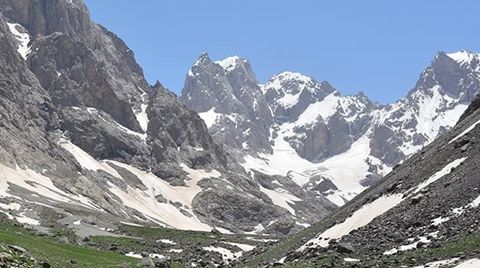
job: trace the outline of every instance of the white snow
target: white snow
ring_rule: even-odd
[[[36,194],[50,200],[72,204],[74,204],[86,208],[98,211],[104,211],[85,197],[66,192],[56,187],[51,180],[51,179],[30,169],[23,169],[17,166],[15,169],[0,164],[0,197],[16,197],[9,193],[9,186],[14,185]]]
[[[70,153],[84,169],[98,172],[101,170],[106,172],[113,176],[121,179],[122,178],[115,169],[106,163],[107,162],[97,160],[84,151],[80,148],[69,141],[63,138],[61,138],[58,143],[59,145]]]
[[[182,164],[182,168],[189,174],[190,180],[186,180],[186,186],[172,186],[165,181],[155,176],[154,174],[142,171],[126,164],[109,160],[109,162],[124,168],[131,172],[139,178],[143,185],[147,187],[146,192],[130,186],[125,190],[118,187],[111,183],[109,183],[111,193],[115,194],[121,200],[124,205],[136,210],[152,221],[162,225],[166,224],[174,228],[185,230],[211,231],[211,227],[203,223],[195,216],[189,217],[180,212],[178,208],[171,204],[158,202],[155,197],[161,195],[172,202],[178,202],[182,204],[184,209],[194,215],[191,209],[192,205],[192,201],[196,194],[203,190],[196,183],[202,179],[209,177],[219,177],[220,173],[216,170],[210,171],[190,169]]]
[[[217,226],[217,227],[214,228],[217,229],[220,233],[225,234],[232,234],[234,233],[224,228],[220,227]]]
[[[343,222],[335,225],[325,231],[315,238],[309,241],[298,250],[301,251],[309,247],[315,247],[319,246],[323,247],[327,247],[329,243],[332,239],[339,239],[353,231],[368,224],[378,216],[383,214],[403,201],[403,194],[394,194],[380,197],[374,201],[363,206],[352,214],[352,215]],[[314,244],[310,246],[306,245],[312,243]]]
[[[169,239],[160,239],[155,242],[159,242],[165,244],[176,245],[177,243]]]
[[[156,254],[152,253],[154,254],[149,254],[149,257],[153,259],[161,259],[165,258],[165,256],[160,254]]]
[[[251,234],[249,235],[257,234],[265,230],[265,228],[262,223],[260,223],[256,226],[255,226],[253,231],[247,232],[243,232],[246,234]]]
[[[318,88],[318,84],[315,83],[313,79],[300,73],[285,71],[274,76],[268,80],[266,84],[262,85],[261,86],[262,91],[274,90],[282,97],[276,100],[276,104],[277,103],[285,108],[289,108],[297,104],[301,93],[304,90],[308,90],[312,91],[312,92]],[[293,87],[289,86],[285,87],[286,84],[297,84],[299,87]]]
[[[328,122],[331,116],[337,112],[339,104],[339,97],[334,93],[329,94],[331,95],[326,96],[324,100],[310,104],[305,110],[299,117],[295,125],[299,126],[307,124],[311,124],[315,122],[320,115],[324,122]]]
[[[210,128],[211,128],[218,119],[222,114],[218,113],[215,112],[215,108],[211,108],[209,111],[201,113],[199,113],[199,115],[205,123],[209,129]]]
[[[237,65],[239,61],[243,61],[237,56],[231,56],[233,57],[228,57],[223,60],[217,61],[215,63],[220,65],[224,70],[228,72],[234,70]]]
[[[419,243],[421,242],[427,244],[425,243],[429,243],[433,242],[431,241],[425,237],[421,236],[423,237],[419,237],[419,240],[410,244],[404,245],[399,246],[401,247],[391,249],[391,250],[384,252],[383,255],[392,255],[402,251],[406,251],[414,249],[416,249],[418,244]]]
[[[450,217],[438,217],[432,220],[432,225],[435,225],[436,226],[441,224],[450,220]]]
[[[7,210],[13,210],[17,211],[20,210],[21,206],[20,204],[16,203],[12,203],[6,204],[0,203],[0,208]]]
[[[19,24],[13,23],[7,23],[8,26],[10,31],[20,43],[17,49],[18,53],[22,56],[22,58],[26,60],[28,56],[31,52],[31,48],[28,45],[30,41],[30,37],[28,33],[24,32],[25,33],[22,33],[17,29],[20,28],[25,32],[24,27]]]
[[[479,196],[469,204],[468,207],[473,208],[475,208],[479,206],[480,204],[480,196]]]
[[[453,168],[454,168],[458,167],[461,163],[467,159],[467,157],[466,157],[455,160],[448,164],[441,170],[437,172],[428,179],[416,187],[414,193],[417,193],[431,184],[438,180],[444,176],[449,174]]]
[[[480,259],[476,258],[462,262],[453,268],[476,268],[480,267]]]
[[[192,202],[194,197],[202,190],[200,186],[197,185],[198,182],[204,178],[218,178],[222,175],[218,171],[214,170],[210,171],[192,169],[183,163],[179,166],[189,175],[187,176],[191,179],[186,181],[186,185],[181,193],[182,197],[188,202],[186,206],[192,207]]]
[[[449,141],[449,144],[457,140],[471,131],[479,124],[480,124],[480,120],[479,120],[470,126],[460,134],[456,136],[456,137]]]
[[[130,253],[126,253],[125,256],[131,257],[139,259],[142,259],[142,256],[139,254],[132,252],[128,252]]]
[[[167,251],[170,252],[175,253],[179,253],[183,252],[183,249],[171,249]]]
[[[282,125],[273,147],[273,154],[259,154],[258,158],[248,155],[244,157],[245,162],[241,165],[247,170],[257,170],[272,175],[290,176],[298,185],[303,186],[309,182],[311,177],[316,175],[320,175],[329,179],[341,190],[334,192],[330,195],[326,196],[329,200],[340,206],[367,188],[359,183],[365,177],[368,172],[369,167],[366,161],[369,156],[370,150],[370,138],[366,134],[353,143],[350,149],[343,153],[332,157],[320,163],[314,163],[300,157],[287,141],[284,140],[285,133],[282,131],[288,132],[288,126],[284,129]]]
[[[466,109],[468,105],[459,104],[448,110],[440,113],[438,110],[440,105],[448,106],[455,102],[455,101],[440,93],[440,86],[436,86],[431,89],[432,96],[420,93],[422,92],[416,92],[413,98],[417,98],[419,110],[415,116],[418,123],[416,127],[417,132],[423,134],[427,138],[429,142],[433,141],[438,135],[441,126],[450,127],[454,125]]]
[[[81,220],[78,220],[72,223],[74,225],[81,225]]]
[[[247,244],[243,244],[230,242],[226,242],[224,243],[239,247],[241,250],[247,252],[252,250],[257,246]]]
[[[295,210],[291,205],[295,204],[295,201],[302,201],[299,198],[287,192],[280,190],[282,189],[273,190],[267,189],[263,187],[260,186],[260,190],[268,196],[272,201],[275,205],[282,207],[286,209],[293,215],[295,215]]]
[[[459,260],[459,258],[454,258],[450,259],[444,260],[432,262],[423,265],[412,267],[415,268],[436,268],[445,267],[445,266],[453,264]]]
[[[148,116],[146,111],[148,106],[147,104],[142,104],[141,107],[141,111],[135,115],[142,129],[142,130],[147,131],[149,120]]]
[[[121,221],[120,223],[128,226],[139,227],[144,227],[144,226],[139,224],[127,222]]]
[[[469,64],[475,59],[479,59],[480,57],[480,55],[476,53],[471,52],[464,50],[460,50],[462,51],[459,51],[451,53],[447,53],[447,56],[451,58],[461,64]]]
[[[351,258],[344,258],[344,261],[347,262],[359,262],[360,260],[359,259]]]
[[[40,225],[40,223],[39,221],[29,217],[25,216],[24,213],[20,213],[19,216],[15,216],[14,219],[20,223],[30,225],[36,226]]]

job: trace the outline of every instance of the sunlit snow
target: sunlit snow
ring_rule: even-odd
[[[17,29],[20,28],[24,29],[23,28],[20,24],[12,23],[7,23],[8,26],[10,31],[20,43],[17,49],[18,53],[22,56],[22,58],[26,60],[28,56],[31,52],[31,48],[28,45],[30,41],[30,37],[28,33],[22,33]]]

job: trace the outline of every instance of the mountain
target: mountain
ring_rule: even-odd
[[[270,263],[276,260],[279,264],[288,263],[295,267],[455,267],[478,267],[480,254],[479,247],[480,241],[479,232],[480,179],[478,174],[480,131],[480,97],[473,102],[462,116],[460,121],[449,131],[409,158],[373,186],[353,199],[338,211],[319,223],[261,253],[250,259],[250,264]]]
[[[337,207],[323,197],[307,192],[287,178],[264,175],[250,177],[229,153],[213,139],[201,117],[181,103],[178,97],[158,83],[150,86],[146,81],[142,70],[135,60],[133,52],[118,36],[92,21],[82,0],[0,0],[0,51],[1,55],[0,84],[0,211],[12,219],[34,226],[68,226],[84,235],[95,234],[111,235],[110,230],[122,222],[188,230],[210,231],[215,229],[224,233],[274,233],[282,235],[297,231],[331,213]],[[246,64],[244,69],[231,73],[228,79],[241,81],[245,94],[239,97],[243,102],[232,101],[230,109],[248,114],[252,117],[238,117],[247,127],[249,118],[256,116],[269,123],[272,119],[267,106],[256,108],[247,103],[263,96]],[[261,138],[268,127],[258,124],[251,133]],[[252,137],[250,143],[252,147],[257,143],[268,148],[268,141]],[[275,192],[276,183],[283,183],[285,192]],[[216,71],[216,65],[212,64],[212,72]]]
[[[273,76],[264,85],[257,81],[248,61],[235,56],[218,62],[211,61],[206,54],[202,55],[189,71],[180,99],[191,109],[198,112],[207,125],[214,139],[220,143],[229,145],[226,149],[239,161],[246,170],[288,177],[305,190],[325,197],[340,206],[369,187],[410,156],[421,149],[454,125],[480,89],[480,55],[468,50],[449,54],[439,52],[428,67],[423,71],[414,88],[403,98],[389,105],[381,105],[370,100],[363,92],[350,96],[344,96],[326,81],[318,82],[314,78],[293,72],[283,72]],[[252,112],[243,107],[254,107]]]

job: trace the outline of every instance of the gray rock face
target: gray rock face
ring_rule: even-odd
[[[291,183],[281,193],[262,186],[260,179],[249,176],[223,148],[214,141],[201,117],[181,103],[179,98],[158,83],[153,86],[147,84],[131,50],[116,36],[101,26],[90,21],[88,12],[82,1],[52,0],[0,0],[0,62],[0,196],[1,210],[12,217],[26,215],[31,224],[57,225],[68,224],[83,232],[103,233],[95,226],[111,226],[123,221],[177,228],[209,231],[213,228],[222,228],[223,232],[266,232],[284,234],[297,231],[304,225],[313,223],[333,211],[336,207],[323,197],[317,198]],[[251,105],[263,96],[247,61],[237,61],[240,65],[227,72],[219,65],[212,62],[205,72],[218,72],[223,78],[217,80],[230,87],[235,97],[228,101],[230,110],[238,113],[236,135],[251,131],[238,143],[269,151],[268,133],[272,117],[264,101],[257,106]],[[87,228],[73,224],[69,219],[78,218],[70,212],[77,210],[86,223],[96,222]],[[276,218],[283,219],[276,224],[267,225]],[[264,180],[273,180],[270,176],[263,175]],[[6,212],[3,207],[14,207]],[[288,202],[278,201],[287,198]]]
[[[200,112],[215,140],[224,144],[233,134],[239,142],[244,142],[235,132],[238,126],[223,118],[230,118],[240,112],[245,113],[243,107],[247,107],[251,100],[241,105],[234,88],[247,88],[257,100],[252,103],[266,103],[272,120],[260,121],[269,116],[257,117],[256,125],[268,130],[256,133],[269,142],[269,150],[243,148],[237,144],[226,149],[248,170],[256,170],[272,175],[290,176],[298,185],[309,191],[315,191],[317,184],[327,180],[334,186],[328,191],[321,193],[340,206],[385,175],[394,167],[447,131],[453,126],[480,89],[479,69],[480,55],[472,52],[462,51],[448,54],[441,52],[437,54],[431,64],[421,75],[416,85],[405,98],[388,105],[380,105],[371,101],[362,93],[352,96],[343,96],[327,82],[318,82],[312,78],[298,73],[283,72],[272,77],[264,84],[259,85],[260,91],[256,90],[250,77],[254,77],[249,65],[244,68],[245,61],[235,57],[226,59],[215,64],[204,55],[195,64],[189,73],[182,94],[182,101],[189,107]],[[231,74],[238,69],[247,71],[243,79],[230,79]]]
[[[195,63],[190,70],[185,82],[185,87],[180,98],[189,108],[199,113],[207,121],[212,134],[219,143],[237,149],[250,150],[260,152],[270,152],[271,150],[268,140],[269,132],[269,127],[272,122],[272,116],[254,74],[248,61],[235,57],[229,58],[221,62],[214,62],[204,53]],[[223,128],[212,127],[216,121],[229,127]]]
[[[71,102],[84,105],[102,110],[111,115],[116,121],[133,130],[140,131],[140,127],[134,117],[132,110],[138,110],[142,101],[142,96],[148,88],[141,68],[135,61],[133,52],[116,36],[101,26],[90,21],[88,11],[82,1],[46,0],[24,0],[18,1],[2,0],[1,4],[4,15],[25,28],[32,37],[44,37],[34,39],[31,68],[36,74],[45,89],[58,91],[55,97]],[[72,90],[88,92],[85,96],[69,99]],[[58,83],[64,84],[68,89],[59,88]],[[56,34],[60,32],[63,36]],[[56,80],[67,80],[61,82]],[[66,102],[65,106],[70,104]]]

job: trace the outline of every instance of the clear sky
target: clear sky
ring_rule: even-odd
[[[281,0],[244,0],[238,1],[216,0],[85,0],[93,19],[117,34],[132,48],[150,83],[159,80],[168,88],[178,93],[183,86],[187,70],[202,52],[207,52],[214,61],[233,55],[249,59],[260,82],[266,81],[271,75],[286,70],[299,72],[312,76],[318,80],[327,80],[345,95],[364,91],[371,99],[384,103],[391,102],[405,95],[414,85],[420,73],[430,62],[437,51],[449,52],[464,49],[480,52],[480,0],[404,0],[398,1],[376,0],[357,1]]]

